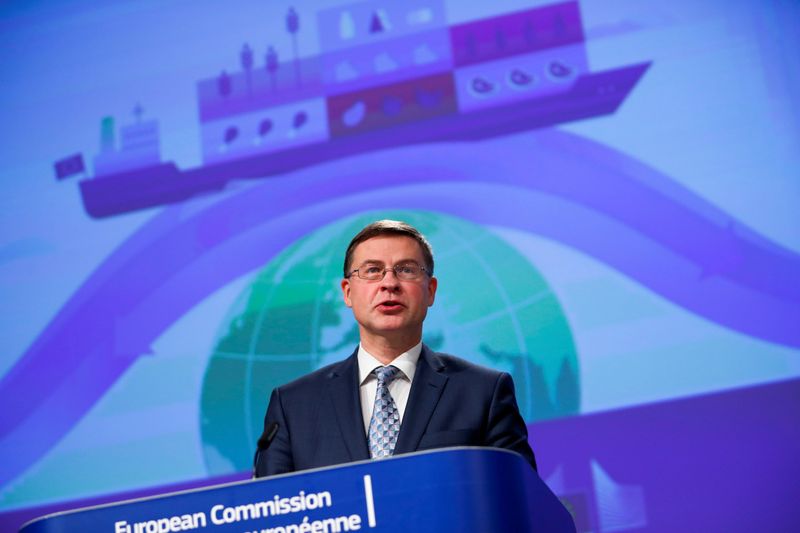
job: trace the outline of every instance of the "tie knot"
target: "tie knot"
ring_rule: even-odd
[[[387,385],[392,382],[397,375],[399,371],[398,367],[392,366],[386,366],[384,367],[377,367],[374,372],[379,382],[381,382]]]

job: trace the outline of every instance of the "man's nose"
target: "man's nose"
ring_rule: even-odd
[[[383,277],[381,281],[381,285],[387,287],[399,287],[399,280],[394,269],[386,269]]]

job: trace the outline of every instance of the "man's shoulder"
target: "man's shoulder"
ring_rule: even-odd
[[[283,394],[290,394],[296,391],[303,391],[310,387],[312,388],[317,387],[333,378],[340,376],[348,372],[354,363],[352,356],[347,358],[325,366],[278,387],[279,391]]]
[[[434,352],[428,349],[428,355],[431,364],[442,372],[449,376],[461,376],[475,378],[480,378],[495,381],[502,375],[507,373],[501,371],[477,364],[457,356],[451,354],[440,352]]]

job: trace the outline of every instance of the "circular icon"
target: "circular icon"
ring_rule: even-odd
[[[471,79],[468,84],[468,91],[473,97],[482,98],[488,97],[497,92],[498,88],[497,84],[491,82],[483,77],[478,76]]]
[[[528,90],[532,88],[536,85],[536,79],[535,75],[519,68],[513,68],[507,75],[506,80],[509,87],[516,90]]]
[[[547,78],[556,82],[564,82],[573,80],[577,74],[577,70],[565,62],[558,60],[551,60],[546,66],[545,71]]]

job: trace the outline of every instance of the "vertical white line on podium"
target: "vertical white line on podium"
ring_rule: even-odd
[[[368,525],[371,527],[376,527],[376,522],[373,497],[372,482],[370,474],[363,477],[364,481],[364,485],[367,509]]]

